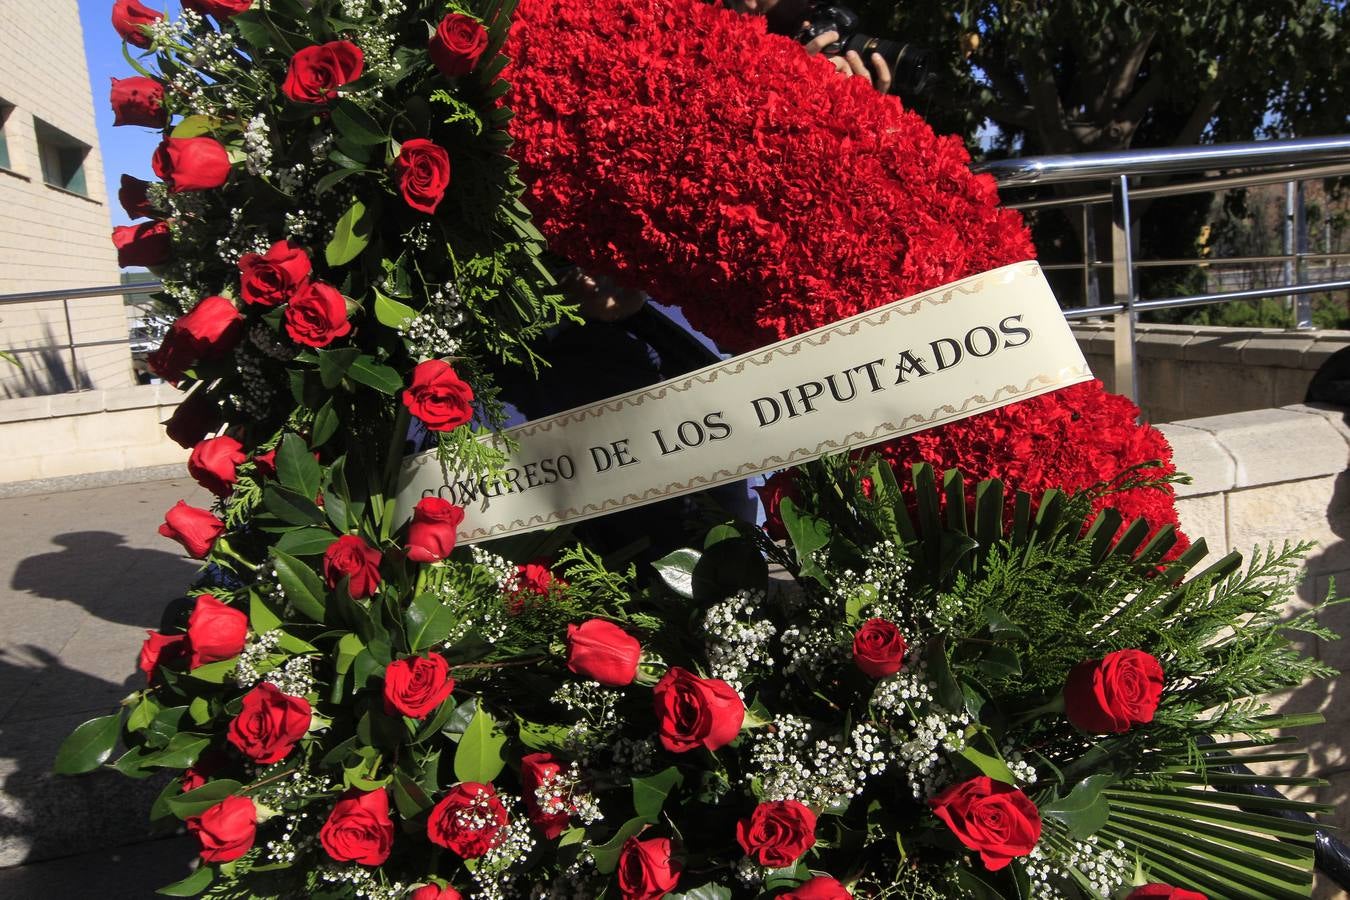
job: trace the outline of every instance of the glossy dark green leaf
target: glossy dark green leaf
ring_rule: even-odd
[[[591,852],[597,871],[603,874],[608,874],[613,872],[617,866],[619,856],[627,839],[640,833],[649,824],[645,818],[637,817],[624,822],[613,837],[603,845],[592,848]]]
[[[1041,816],[1058,820],[1068,828],[1077,840],[1085,840],[1105,825],[1110,815],[1110,805],[1102,791],[1114,781],[1112,774],[1103,773],[1091,776],[1079,782],[1063,797],[1040,807]]]
[[[327,528],[315,526],[284,532],[275,544],[276,549],[293,556],[306,556],[323,554],[339,537]]]
[[[406,820],[414,819],[423,812],[433,806],[434,802],[414,779],[400,771],[395,773],[394,780],[394,798],[396,807],[402,817]]]
[[[278,480],[282,485],[303,497],[315,498],[318,494],[322,469],[303,439],[294,433],[286,433],[278,446],[275,462]]]
[[[456,620],[453,610],[441,602],[434,594],[423,594],[416,597],[405,613],[405,622],[410,649],[414,652],[423,650],[445,640],[454,626]]]
[[[455,777],[462,782],[490,783],[501,772],[505,765],[503,751],[507,738],[498,728],[491,715],[479,706],[465,731],[456,749],[454,760]]]
[[[694,595],[693,586],[693,571],[701,555],[699,551],[688,548],[684,548],[675,551],[656,561],[652,565],[665,584],[676,594],[687,599],[692,599]]]
[[[203,865],[190,875],[183,879],[170,885],[158,889],[156,893],[161,895],[175,897],[191,897],[198,896],[212,883],[215,872],[213,868],[207,865]]]
[[[314,501],[314,497],[302,495],[274,483],[268,483],[263,491],[263,505],[266,510],[287,524],[299,526],[322,525],[327,519]]]
[[[332,124],[343,137],[358,144],[377,145],[386,144],[389,138],[377,121],[367,112],[350,100],[341,100],[332,107],[331,114]]]
[[[377,363],[368,356],[360,356],[353,362],[347,374],[353,380],[391,396],[397,394],[404,386],[402,377],[395,368]]]
[[[53,770],[58,775],[73,775],[87,773],[97,768],[110,758],[116,746],[121,728],[122,714],[120,709],[117,713],[92,719],[79,725],[63,742],[58,751]]]
[[[415,309],[390,297],[379,291],[375,291],[375,297],[374,310],[377,321],[390,328],[399,329],[409,320],[415,318],[418,314]]]
[[[362,354],[358,348],[344,347],[328,350],[321,350],[318,354],[318,364],[321,380],[324,387],[331,390],[337,386],[347,374],[352,364]]]
[[[179,819],[185,820],[190,817],[198,815],[232,795],[239,793],[242,787],[240,782],[228,779],[209,782],[193,790],[167,799],[168,806]]]
[[[658,820],[663,806],[671,791],[683,782],[683,776],[679,769],[672,766],[650,776],[632,779],[633,804],[636,815],[654,824]]]
[[[166,747],[146,760],[144,764],[167,768],[184,769],[195,764],[199,755],[210,744],[210,738],[205,735],[181,732],[171,739]]]
[[[339,429],[341,422],[330,400],[323,405],[315,415],[310,439],[312,447],[317,448],[327,443]]]
[[[802,576],[813,578],[821,584],[827,586],[828,579],[814,560],[815,553],[828,545],[831,533],[828,523],[818,517],[799,511],[795,503],[789,498],[785,498],[780,503],[779,512],[793,547]]]
[[[326,606],[325,602],[326,594],[325,586],[316,572],[307,565],[282,551],[273,548],[272,555],[277,574],[278,580],[287,599],[295,609],[312,620],[320,623],[324,621]]]
[[[328,265],[334,267],[343,265],[354,259],[368,246],[373,224],[368,216],[365,205],[358,200],[342,215],[335,227],[334,235],[325,248],[325,258]]]
[[[707,883],[683,892],[665,894],[666,900],[730,900],[732,894],[729,888],[713,883]]]

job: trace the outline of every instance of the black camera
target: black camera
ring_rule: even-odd
[[[854,50],[872,72],[872,53],[880,54],[891,71],[893,91],[912,97],[922,95],[931,85],[934,75],[930,67],[931,51],[913,45],[871,36],[859,31],[860,17],[852,9],[827,2],[811,2],[807,0],[781,0],[768,13],[770,31],[791,36],[804,44],[831,30],[839,35],[839,39],[822,49],[828,55],[840,55]]]

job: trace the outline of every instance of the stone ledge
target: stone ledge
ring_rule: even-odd
[[[1276,409],[1267,409],[1185,420],[1161,428],[1174,447],[1182,469],[1198,479],[1192,486],[1179,486],[1178,496],[1191,496],[1340,474],[1346,469],[1350,445],[1350,426],[1335,423],[1327,410],[1299,405]],[[1195,431],[1209,435],[1209,440],[1195,435]]]
[[[0,423],[5,423],[97,414],[104,412],[163,407],[172,408],[180,403],[183,395],[171,385],[161,383],[120,388],[101,389],[35,397],[26,397],[0,400]]]
[[[1189,362],[1207,362],[1316,371],[1334,352],[1350,346],[1350,331],[1329,330],[1299,331],[1294,330],[1151,324],[1137,325],[1137,348],[1140,359],[1183,359]],[[1075,322],[1071,327],[1085,353],[1112,354],[1113,328],[1112,324]]]

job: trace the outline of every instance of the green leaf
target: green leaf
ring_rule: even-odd
[[[377,121],[352,101],[348,100],[341,100],[331,108],[331,121],[341,135],[348,140],[359,144],[375,146],[387,143],[389,139]]]
[[[318,575],[309,566],[273,547],[272,555],[277,574],[278,580],[287,599],[295,609],[316,622],[324,622],[326,607],[325,601],[326,595],[325,586]]]
[[[200,754],[210,743],[210,738],[205,735],[181,732],[173,736],[166,748],[145,760],[145,765],[166,768],[184,769],[194,764]]]
[[[343,167],[330,172],[322,177],[315,185],[315,195],[321,196],[331,190],[343,181],[352,176],[363,174],[367,171],[363,168],[357,168]]]
[[[1066,796],[1040,807],[1041,816],[1055,819],[1063,823],[1072,833],[1077,840],[1085,840],[1106,824],[1111,812],[1110,806],[1102,791],[1112,783],[1114,777],[1108,773],[1101,773],[1089,777],[1077,783]]]
[[[353,362],[347,374],[353,380],[391,396],[397,394],[403,387],[403,378],[395,368],[376,363],[370,356],[360,356]]]
[[[311,436],[311,445],[316,448],[323,446],[339,429],[341,423],[331,400],[324,403],[315,416]]]
[[[828,578],[816,563],[814,557],[815,553],[828,545],[831,533],[827,522],[810,514],[798,510],[795,503],[789,498],[784,498],[779,505],[780,516],[791,541],[803,577],[809,577],[828,587]]]
[[[222,684],[229,675],[235,670],[237,663],[235,657],[227,660],[223,660],[205,664],[193,669],[189,672],[189,677],[209,684]]]
[[[342,635],[338,643],[338,651],[336,661],[336,671],[340,674],[344,674],[351,668],[356,657],[365,649],[365,645],[359,636],[354,633],[349,632]]]
[[[203,865],[186,878],[157,890],[157,894],[175,897],[191,897],[199,895],[212,883],[215,873],[213,867]]]
[[[964,694],[950,667],[947,659],[944,640],[939,637],[931,640],[926,647],[924,658],[930,675],[936,684],[937,691],[936,698],[939,704],[951,712],[961,712],[964,708]]]
[[[360,349],[347,347],[328,350],[319,350],[318,355],[318,363],[321,381],[325,388],[332,389],[338,386],[346,375],[352,364],[361,354]]]
[[[646,819],[638,817],[629,820],[623,824],[612,838],[603,845],[591,848],[591,853],[597,870],[602,874],[611,874],[615,869],[624,844],[628,838],[638,835],[649,824]]]
[[[332,238],[325,249],[325,258],[330,267],[342,266],[355,258],[369,245],[372,223],[367,216],[366,206],[358,199],[339,219]]]
[[[462,782],[490,783],[504,768],[505,762],[502,752],[507,737],[498,730],[495,721],[480,705],[466,729],[457,747],[454,759],[454,770],[456,778]]]
[[[713,883],[708,883],[696,887],[688,891],[677,893],[669,893],[665,895],[666,900],[730,900],[732,894],[729,888]]]
[[[263,491],[263,505],[265,509],[287,524],[299,526],[322,525],[327,519],[314,501],[315,495],[304,496],[274,483],[268,483]]]
[[[121,727],[122,713],[119,709],[117,713],[89,720],[77,727],[63,742],[58,751],[53,769],[56,775],[73,775],[87,773],[97,768],[110,758],[117,742]]]
[[[1006,763],[1000,758],[983,752],[968,744],[959,754],[973,765],[983,774],[997,781],[1011,785],[1016,783],[1014,778]]]
[[[387,296],[375,289],[375,297],[374,310],[377,321],[390,328],[398,329],[407,321],[416,317],[419,313],[411,307]]]
[[[228,779],[209,782],[193,790],[168,798],[167,803],[171,811],[181,820],[198,815],[227,798],[238,793],[243,786],[240,782]]]
[[[669,767],[651,776],[632,779],[633,805],[637,816],[653,824],[657,821],[665,801],[671,791],[683,782],[683,775],[676,767]]]
[[[693,599],[693,571],[702,555],[696,550],[685,548],[674,551],[651,564],[666,585],[676,594],[687,599]]]
[[[278,448],[275,462],[279,482],[303,497],[315,498],[319,492],[322,469],[303,439],[299,435],[288,433],[283,436]]]
[[[207,115],[192,115],[184,118],[173,128],[170,136],[174,138],[191,138],[209,135],[222,125],[219,120]]]
[[[278,539],[275,545],[276,549],[294,556],[318,555],[324,552],[339,538],[326,527],[312,526],[286,532]]]
[[[455,623],[454,611],[432,594],[423,594],[416,597],[405,613],[405,620],[409,645],[414,653],[432,646],[446,639]]]
[[[260,634],[270,631],[281,626],[282,622],[281,617],[257,591],[250,591],[249,625],[255,633]]]
[[[433,806],[434,802],[417,782],[401,771],[396,771],[394,779],[394,794],[395,804],[401,816],[406,820],[411,820]]]
[[[132,709],[127,722],[127,730],[134,732],[142,731],[152,723],[160,708],[154,699],[148,695],[143,697]]]

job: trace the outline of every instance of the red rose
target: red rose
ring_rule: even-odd
[[[204,664],[234,658],[242,652],[246,641],[249,626],[247,614],[225,604],[211,594],[205,594],[198,597],[188,621],[187,636],[191,652],[190,668],[194,669]]]
[[[410,207],[428,214],[434,213],[437,206],[443,198],[451,176],[449,155],[443,148],[428,140],[419,138],[404,142],[394,164],[403,198]]]
[[[491,785],[472,782],[464,782],[455,786],[431,811],[427,825],[428,839],[433,843],[451,850],[465,859],[474,859],[482,856],[499,843],[509,815]]]
[[[222,436],[199,441],[190,454],[187,465],[189,473],[199,484],[221,497],[228,497],[237,479],[237,466],[247,460],[241,443],[232,437]]]
[[[148,48],[151,43],[150,37],[143,31],[143,26],[151,25],[164,17],[163,13],[151,9],[136,0],[118,0],[114,3],[111,19],[113,27],[124,41],[140,48]]]
[[[425,497],[416,504],[407,536],[407,558],[417,563],[429,563],[446,559],[455,548],[457,529],[464,519],[464,510],[439,497]]]
[[[200,854],[203,861],[210,863],[224,863],[240,858],[252,848],[256,835],[257,812],[253,801],[247,797],[231,796],[204,811],[200,816],[189,818],[186,823],[188,830],[196,836],[201,846]]]
[[[790,470],[776,473],[767,479],[764,485],[755,487],[765,511],[764,528],[772,540],[786,540],[789,536],[782,520],[780,510],[782,499],[792,499],[795,505],[801,501],[800,491],[794,475]]]
[[[1064,689],[1066,715],[1075,727],[1089,734],[1120,733],[1128,731],[1132,726],[1151,722],[1163,691],[1163,671],[1157,659],[1143,651],[1129,649],[1108,653],[1103,659],[1080,662],[1069,673]]]
[[[200,300],[192,310],[174,322],[170,329],[185,335],[191,340],[199,358],[210,359],[220,358],[233,349],[243,334],[244,317],[229,299],[223,296],[213,295]]]
[[[566,828],[570,818],[570,809],[567,796],[567,786],[562,773],[562,766],[550,753],[534,753],[522,757],[520,775],[525,803],[530,820],[548,840],[556,839]]]
[[[817,821],[816,813],[798,801],[789,799],[759,803],[749,818],[738,822],[736,833],[737,840],[744,851],[762,866],[773,868],[782,868],[794,864],[815,842],[814,832]]]
[[[171,326],[156,349],[147,354],[146,361],[151,372],[168,382],[175,385],[181,380],[187,370],[195,364],[199,353],[196,342],[180,330]]]
[[[1169,900],[1207,900],[1206,894],[1161,883],[1151,883],[1136,888],[1127,896],[1126,900]]]
[[[309,282],[295,292],[284,314],[284,326],[287,333],[296,343],[315,348],[325,347],[338,338],[347,335],[351,330],[351,325],[347,317],[346,301],[339,291],[331,286],[320,282]]]
[[[150,77],[136,76],[122,79],[113,78],[110,99],[115,118],[114,126],[128,125],[161,128],[167,123],[167,110],[163,107],[164,89],[160,82]]]
[[[417,888],[409,894],[408,900],[462,900],[462,895],[454,888],[449,886],[443,887],[433,884],[428,884]]]
[[[180,778],[181,792],[186,793],[203,786],[214,776],[221,773],[229,764],[229,759],[221,748],[212,746],[200,754],[195,764],[185,769]]]
[[[907,646],[905,640],[893,623],[881,618],[874,618],[865,622],[856,632],[852,647],[853,656],[856,666],[865,674],[872,678],[880,678],[894,674],[902,668]]]
[[[174,193],[218,188],[226,182],[231,170],[231,165],[227,151],[219,141],[207,136],[186,138],[166,137],[153,154],[152,166],[155,173]]]
[[[158,529],[159,534],[179,542],[192,557],[200,559],[205,557],[210,551],[215,542],[226,530],[224,522],[208,510],[190,506],[181,500],[165,514],[165,521]]]
[[[118,198],[126,213],[129,218],[137,218],[154,217],[159,214],[148,199],[147,190],[151,183],[127,174],[121,175]]]
[[[286,97],[293,101],[303,103],[325,103],[337,98],[338,88],[359,79],[363,71],[364,59],[361,49],[349,41],[341,40],[301,49],[293,56],[282,89]]]
[[[429,42],[428,49],[432,61],[445,77],[459,77],[473,70],[488,44],[488,35],[481,23],[467,15],[452,13],[445,16]]]
[[[184,8],[193,10],[204,15],[211,15],[220,21],[248,10],[252,5],[252,0],[181,0]]]
[[[385,712],[391,715],[400,714],[416,719],[421,719],[437,709],[452,692],[455,684],[454,679],[450,677],[448,665],[443,657],[437,654],[394,660],[386,669],[384,677],[384,698]]]
[[[199,391],[190,395],[177,407],[165,423],[166,433],[169,437],[185,449],[191,449],[209,433],[220,427],[221,421],[219,408],[216,403],[205,396],[204,392]]]
[[[792,891],[779,895],[778,900],[852,900],[852,896],[840,882],[833,878],[826,876],[816,876]]]
[[[118,226],[113,229],[112,240],[118,252],[118,265],[123,268],[144,266],[151,267],[161,265],[172,256],[172,242],[169,227],[165,222],[155,221],[126,226]]]
[[[928,801],[934,812],[967,848],[978,852],[985,867],[991,871],[997,871],[1007,866],[1013,857],[1027,856],[1035,846],[1041,834],[1041,819],[1035,804],[1016,787],[995,781],[987,776],[979,776],[946,789]]]
[[[459,378],[450,364],[440,360],[428,360],[418,364],[414,370],[412,382],[403,394],[403,403],[430,431],[449,431],[469,421],[472,417],[473,392],[470,386]]]
[[[739,734],[745,711],[743,701],[732,687],[720,679],[703,679],[680,667],[671,667],[652,690],[661,743],[669,751],[679,753],[702,747],[714,751],[729,743]]]
[[[241,275],[241,295],[246,303],[274,307],[290,300],[297,290],[306,284],[312,271],[312,264],[305,251],[284,239],[274,243],[265,254],[247,253],[238,262]]]
[[[148,684],[153,681],[159,666],[166,663],[180,661],[185,657],[188,648],[186,635],[166,635],[152,631],[147,631],[147,637],[142,646],[138,660],[138,667],[146,676]]]
[[[344,535],[328,547],[324,554],[323,569],[328,589],[335,589],[343,577],[349,577],[348,587],[351,596],[356,599],[373,596],[381,581],[379,567],[382,557],[379,551],[371,547],[360,536]]]
[[[339,862],[353,862],[363,865],[375,866],[382,865],[390,855],[394,836],[394,824],[389,815],[389,799],[386,789],[364,792],[353,789],[346,792],[337,803],[319,832],[320,843],[331,858]]]
[[[569,624],[567,631],[568,658],[566,667],[575,674],[607,686],[616,687],[631,684],[636,676],[641,654],[641,645],[637,640],[615,624],[601,619],[592,619],[579,624]]]
[[[618,863],[617,878],[623,900],[657,900],[673,890],[678,884],[682,864],[672,856],[671,840],[664,838],[654,838],[643,842],[632,836],[624,843]]]
[[[257,469],[258,474],[264,477],[271,478],[275,478],[277,474],[275,459],[278,451],[274,448],[263,453],[253,457],[253,461]]]
[[[262,682],[243,696],[241,712],[228,724],[227,739],[248,758],[259,764],[271,764],[285,758],[309,729],[312,713],[310,705],[304,698],[287,695],[270,682]]]
[[[567,582],[556,578],[545,564],[534,562],[518,565],[514,574],[503,586],[505,597],[504,601],[509,613],[519,615],[534,601],[548,597],[556,585],[564,588]]]

